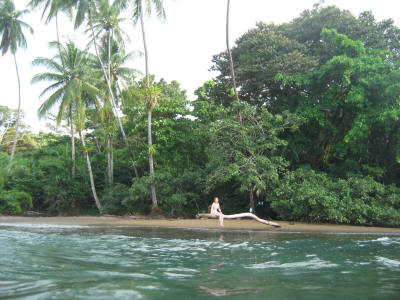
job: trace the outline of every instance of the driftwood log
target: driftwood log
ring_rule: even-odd
[[[238,213],[240,214],[223,215],[224,219],[233,219],[237,218],[248,217],[253,219],[261,223],[272,226],[277,227],[282,227],[278,223],[272,222],[262,219],[251,213]],[[206,214],[202,213],[197,215],[200,217],[215,218],[219,218],[218,216],[210,214]]]

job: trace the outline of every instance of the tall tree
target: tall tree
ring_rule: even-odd
[[[0,3],[0,32],[1,38],[0,49],[4,55],[10,50],[13,55],[17,78],[18,86],[18,108],[15,133],[7,172],[10,171],[15,152],[18,135],[18,131],[20,118],[21,104],[21,85],[16,55],[18,48],[26,48],[27,44],[23,31],[24,28],[33,34],[33,29],[26,23],[21,20],[21,17],[29,11],[27,10],[16,10],[15,6],[12,0],[2,0]]]
[[[116,60],[119,51],[123,52],[119,58],[123,57],[128,58],[124,52],[124,39],[130,40],[119,25],[126,19],[119,17],[121,10],[121,8],[114,3],[110,5],[109,0],[100,0],[97,7],[98,9],[96,13],[93,17],[92,26],[86,31],[92,31],[94,37],[92,41],[94,43],[96,39],[100,38],[101,42],[99,49],[100,53],[100,58],[103,63],[103,67],[100,63],[95,66],[100,70],[105,69],[107,74],[103,73],[103,78],[107,81],[108,79],[112,89],[106,91],[105,101],[103,107],[107,124],[106,128],[107,136],[107,143],[106,147],[107,151],[107,157],[108,183],[111,188],[113,181],[113,132],[111,124],[113,123],[113,115],[118,116],[118,103],[113,101],[113,94],[116,102],[118,100],[117,95],[116,84],[117,80],[115,70],[112,70],[113,64],[112,59]],[[122,129],[122,123],[119,124]],[[120,71],[122,69],[116,69]],[[125,143],[127,142],[125,137]]]
[[[229,58],[231,75],[232,79],[233,88],[235,96],[237,103],[239,103],[239,98],[237,90],[235,73],[234,68],[231,50],[230,48],[229,37],[229,25],[230,5],[230,0],[227,0],[227,6],[226,25],[226,43],[228,56]],[[242,112],[238,111],[238,115],[239,121],[242,125],[242,118],[241,113]]]
[[[132,53],[126,54],[122,45],[113,39],[109,41],[106,34],[102,40],[103,42],[101,46],[101,57],[109,73],[111,79],[113,91],[117,98],[120,98],[121,85],[125,83],[135,72],[135,70],[124,66],[128,60],[132,59],[133,55]],[[99,87],[103,92],[101,97],[103,101],[101,109],[102,114],[101,131],[104,133],[106,141],[108,182],[111,188],[113,181],[113,167],[114,163],[113,150],[113,142],[116,131],[116,119],[113,114],[108,90],[104,84],[104,81]],[[98,71],[99,78],[103,78],[101,68],[96,58],[92,60],[94,69]],[[111,41],[111,46],[107,45]]]
[[[58,20],[58,15],[60,11],[69,11],[70,9],[68,1],[58,0],[31,0],[29,4],[31,7],[35,8],[43,6],[42,18],[47,14],[45,21],[47,25],[53,18],[55,18],[56,28],[56,33],[59,56],[61,60],[62,66],[64,67],[63,55],[62,57],[61,52],[60,44],[61,46],[60,38]],[[72,176],[75,176],[75,135],[73,122],[70,122],[71,147],[71,153],[72,165],[71,170]]]
[[[134,7],[133,20],[135,24],[140,20],[143,41],[145,60],[146,87],[145,100],[148,110],[148,116],[147,120],[148,128],[148,137],[149,159],[149,170],[152,184],[151,185],[152,209],[154,213],[157,209],[158,211],[158,206],[156,194],[155,179],[155,175],[153,157],[152,130],[152,110],[156,104],[157,96],[157,92],[150,88],[150,78],[148,58],[148,50],[146,40],[146,34],[144,20],[144,14],[151,15],[153,5],[157,14],[160,19],[165,19],[165,13],[162,0],[133,0]]]
[[[152,123],[152,113],[153,109],[156,104],[157,96],[158,92],[150,86],[150,80],[149,65],[148,61],[149,57],[146,39],[145,23],[144,20],[145,14],[149,16],[151,15],[154,8],[158,18],[165,19],[165,12],[163,4],[163,0],[117,0],[115,4],[125,9],[129,4],[133,4],[133,11],[132,18],[135,25],[140,21],[142,32],[145,60],[145,86],[146,90],[145,95],[145,100],[147,107],[148,116],[147,121],[148,127],[149,169],[151,179],[152,213],[156,212],[158,209],[155,184],[155,177],[153,155],[154,150],[153,148],[151,127]]]
[[[124,140],[126,145],[128,144],[125,132],[123,127],[122,122],[118,114],[118,110],[116,105],[116,101],[114,93],[112,89],[111,81],[105,66],[101,58],[101,54],[97,43],[95,30],[94,26],[93,21],[94,16],[98,13],[97,8],[96,1],[90,0],[71,0],[72,5],[77,8],[75,19],[75,28],[81,26],[87,15],[87,20],[90,31],[91,32],[92,42],[94,46],[96,55],[98,59],[102,69],[110,95],[110,98],[114,113],[118,120],[119,126]]]
[[[92,98],[87,94],[81,94],[77,101],[74,113],[75,118],[75,125],[77,129],[81,142],[84,154],[86,158],[91,188],[97,209],[98,209],[100,214],[103,212],[103,208],[98,197],[95,185],[91,162],[89,153],[85,143],[85,139],[83,135],[83,130],[85,129],[86,119],[86,106],[90,105],[90,101],[86,101]]]
[[[126,146],[129,146],[128,142],[122,122],[118,112],[118,108],[116,102],[116,98],[112,88],[111,78],[110,78],[106,68],[101,58],[101,54],[99,48],[96,37],[97,37],[93,21],[95,17],[99,14],[99,9],[106,7],[111,7],[110,11],[115,15],[119,14],[125,6],[124,1],[116,0],[111,6],[108,4],[108,0],[69,0],[71,5],[77,9],[75,17],[75,22],[74,26],[77,28],[82,25],[87,17],[87,21],[90,32],[91,32],[92,42],[94,46],[96,56],[100,64],[107,86],[109,93],[113,112],[117,119],[120,130],[124,141]],[[139,176],[135,163],[133,158],[131,156],[131,162],[134,169],[137,177]],[[114,32],[116,27],[120,21],[117,17],[117,22],[112,25],[111,27],[107,27],[107,30],[111,30],[112,27]],[[102,5],[100,4],[107,2],[107,5]]]
[[[33,61],[33,65],[43,66],[49,70],[49,72],[40,73],[35,75],[32,79],[32,83],[43,81],[48,81],[52,83],[44,89],[40,96],[50,95],[43,103],[38,111],[39,117],[42,117],[49,113],[54,106],[58,105],[58,111],[56,119],[58,124],[64,119],[68,120],[72,126],[78,126],[78,131],[84,150],[87,161],[92,191],[98,211],[102,212],[102,208],[97,195],[94,183],[89,154],[84,145],[85,144],[82,133],[84,127],[83,117],[85,114],[83,101],[84,96],[93,96],[98,93],[98,89],[92,84],[93,78],[90,77],[91,73],[88,69],[88,63],[87,52],[79,50],[73,42],[69,42],[66,46],[56,45],[62,51],[52,59],[46,58],[37,58]]]
[[[60,43],[59,28],[58,19],[58,15],[60,11],[70,11],[70,1],[60,0],[32,0],[29,2],[29,6],[33,8],[43,7],[42,16],[42,18],[44,18],[47,12],[47,15],[45,19],[45,23],[47,24],[54,18],[55,18],[56,28],[57,42]]]

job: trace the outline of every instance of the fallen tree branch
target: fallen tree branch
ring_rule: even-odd
[[[237,218],[248,217],[253,219],[261,223],[272,226],[277,227],[283,227],[277,223],[268,221],[260,218],[255,215],[251,213],[238,213],[240,214],[224,215],[223,214],[223,218],[226,219],[233,219]],[[214,218],[218,218],[218,216],[210,214],[204,214],[202,213],[197,215],[200,217]]]

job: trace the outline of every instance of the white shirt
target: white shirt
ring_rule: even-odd
[[[216,203],[214,202],[211,207],[211,214],[215,214],[218,213],[218,209],[220,209],[220,207],[219,203]]]

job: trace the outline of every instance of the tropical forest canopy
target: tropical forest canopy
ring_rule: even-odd
[[[157,213],[174,216],[191,216],[206,210],[213,196],[219,197],[225,214],[252,210],[261,216],[278,219],[324,222],[400,226],[400,29],[390,20],[377,21],[371,12],[364,12],[357,17],[334,6],[323,7],[316,5],[288,23],[276,24],[261,22],[240,37],[229,51],[214,55],[211,68],[219,73],[196,90],[196,100],[189,100],[177,81],[157,81],[152,74],[137,75],[132,54],[125,51],[125,37],[119,21],[120,14],[126,10],[132,11],[132,21],[145,28],[144,16],[151,12],[156,17],[166,17],[160,0],[116,1],[82,1],[31,0],[31,9],[41,9],[45,20],[50,20],[60,14],[70,14],[76,27],[85,27],[90,41],[87,49],[78,49],[73,40],[63,41],[57,40],[49,45],[54,51],[54,57],[38,57],[31,63],[43,70],[32,78],[32,84],[45,81],[47,88],[42,92],[39,116],[47,120],[52,131],[33,134],[23,122],[22,112],[0,106],[0,214],[19,214],[32,210],[51,215],[108,213],[118,215]],[[19,48],[24,48],[28,25],[16,22],[26,11],[16,11],[11,0],[0,0],[0,50],[17,58]],[[230,55],[236,75],[235,89],[233,89]]]

